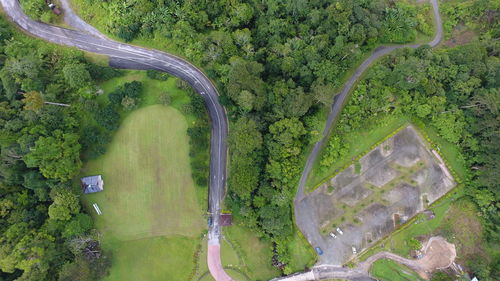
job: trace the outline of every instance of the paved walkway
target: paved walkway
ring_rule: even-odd
[[[235,281],[224,271],[220,258],[220,246],[219,244],[211,245],[209,243],[208,250],[208,254],[207,259],[209,270],[214,279],[218,281]]]

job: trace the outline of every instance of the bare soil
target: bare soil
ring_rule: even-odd
[[[422,278],[428,279],[434,271],[440,269],[444,269],[450,266],[454,261],[456,257],[456,252],[455,245],[447,242],[444,238],[440,237],[432,237],[428,242],[424,250],[425,254],[423,258],[414,262],[422,269],[417,271]]]

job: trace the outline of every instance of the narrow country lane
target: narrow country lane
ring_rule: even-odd
[[[18,0],[0,0],[4,11],[16,25],[26,32],[34,36],[56,44],[74,47],[89,52],[110,56],[110,66],[121,68],[149,70],[148,69],[166,72],[176,76],[186,81],[204,98],[211,121],[210,166],[209,195],[209,212],[212,217],[212,223],[209,227],[208,235],[209,253],[207,257],[210,271],[217,281],[228,281],[232,280],[223,270],[220,259],[220,241],[221,231],[219,223],[219,216],[221,209],[221,203],[225,193],[227,150],[226,140],[228,132],[228,125],[225,111],[218,101],[218,93],[212,82],[195,66],[180,58],[161,51],[148,49],[117,42],[107,38],[94,28],[86,23],[73,13],[67,1],[62,1],[62,7],[65,13],[65,19],[69,25],[77,30],[74,30],[53,26],[31,20],[22,10]]]

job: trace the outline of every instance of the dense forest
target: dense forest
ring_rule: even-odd
[[[81,52],[61,48],[28,38],[12,31],[11,27],[2,19],[0,25],[0,280],[97,280],[106,273],[111,257],[100,249],[99,234],[93,228],[93,220],[81,207],[79,197],[81,190],[75,190],[72,180],[80,171],[83,157],[92,157],[103,152],[104,146],[109,140],[109,130],[83,125],[85,117],[92,120],[108,109],[102,108],[92,99],[99,93],[94,83],[121,74],[115,70],[87,63]],[[106,124],[111,124],[110,118],[106,118]]]

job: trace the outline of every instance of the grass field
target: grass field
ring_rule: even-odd
[[[106,242],[105,248],[111,250],[113,263],[109,275],[104,281],[122,281],[149,280],[153,281],[168,280],[188,280],[189,275],[194,267],[192,257],[195,251],[195,246],[199,239],[180,236],[171,236],[167,237],[158,237],[129,241],[122,241]]]
[[[83,196],[86,204],[97,203],[104,215],[95,217],[96,226],[103,234],[103,247],[112,253],[113,259],[110,276],[104,280],[110,281],[121,280],[185,280],[193,269],[193,255],[201,233],[205,227],[202,208],[197,201],[196,190],[191,178],[186,133],[187,126],[185,118],[176,110],[170,107],[156,105],[142,108],[134,112],[127,117],[113,139],[105,155],[87,164],[83,172],[85,175],[102,174],[105,182],[104,192]]]
[[[372,266],[370,270],[371,275],[378,280],[383,281],[419,281],[423,280],[415,272],[408,268],[393,261],[385,259],[382,259],[375,262]]]
[[[103,234],[103,247],[112,253],[113,259],[110,276],[104,281],[133,280],[213,280],[209,274],[206,259],[206,238],[199,238],[206,225],[203,215],[206,208],[207,191],[205,187],[198,187],[193,184],[189,162],[187,126],[197,118],[192,115],[183,115],[177,110],[190,101],[186,93],[175,86],[175,77],[164,81],[152,80],[142,71],[126,71],[124,76],[112,79],[100,85],[105,93],[97,99],[105,104],[107,95],[124,83],[134,81],[142,81],[144,90],[139,109],[131,112],[123,112],[123,121],[119,129],[114,135],[105,155],[85,165],[82,175],[102,174],[105,182],[104,191],[96,194],[85,195],[83,201],[91,213],[95,213],[91,207],[91,203],[97,203],[103,212],[102,216],[95,217],[97,227]],[[272,250],[271,244],[259,239],[247,229],[235,226],[223,229],[227,240],[222,242],[221,259],[228,273],[237,281],[258,280],[268,280],[280,274],[271,264]],[[160,92],[168,92],[172,100],[171,105],[167,107],[156,104]]]
[[[137,239],[162,235],[170,235],[174,234],[190,236],[198,234],[204,227],[201,210],[196,199],[195,188],[191,177],[188,154],[187,124],[182,115],[176,109],[156,105],[139,109],[125,119],[119,130],[116,134],[106,154],[98,159],[88,163],[84,170],[84,175],[102,174],[105,182],[105,190],[99,193],[86,195],[86,201],[98,204],[104,214],[98,217],[96,221],[99,229],[119,239]]]
[[[105,102],[107,95],[123,83],[137,80],[143,82],[144,91],[140,108],[132,112],[123,114],[124,119],[118,131],[114,134],[112,142],[108,145],[106,154],[86,164],[81,175],[89,175],[102,174],[105,184],[103,192],[83,196],[84,203],[92,214],[96,214],[91,207],[91,203],[97,203],[103,212],[103,216],[95,216],[95,224],[102,234],[103,248],[112,254],[112,265],[109,276],[104,281],[151,280],[187,280],[196,267],[193,258],[206,224],[203,216],[206,204],[206,188],[196,187],[191,177],[187,131],[188,123],[194,120],[195,116],[183,115],[176,109],[189,102],[189,98],[185,92],[176,88],[174,78],[164,81],[153,80],[146,77],[145,72],[128,70],[124,76],[112,79],[101,85],[105,94],[99,97],[100,102]],[[168,92],[172,99],[172,106],[155,105],[160,92]]]

